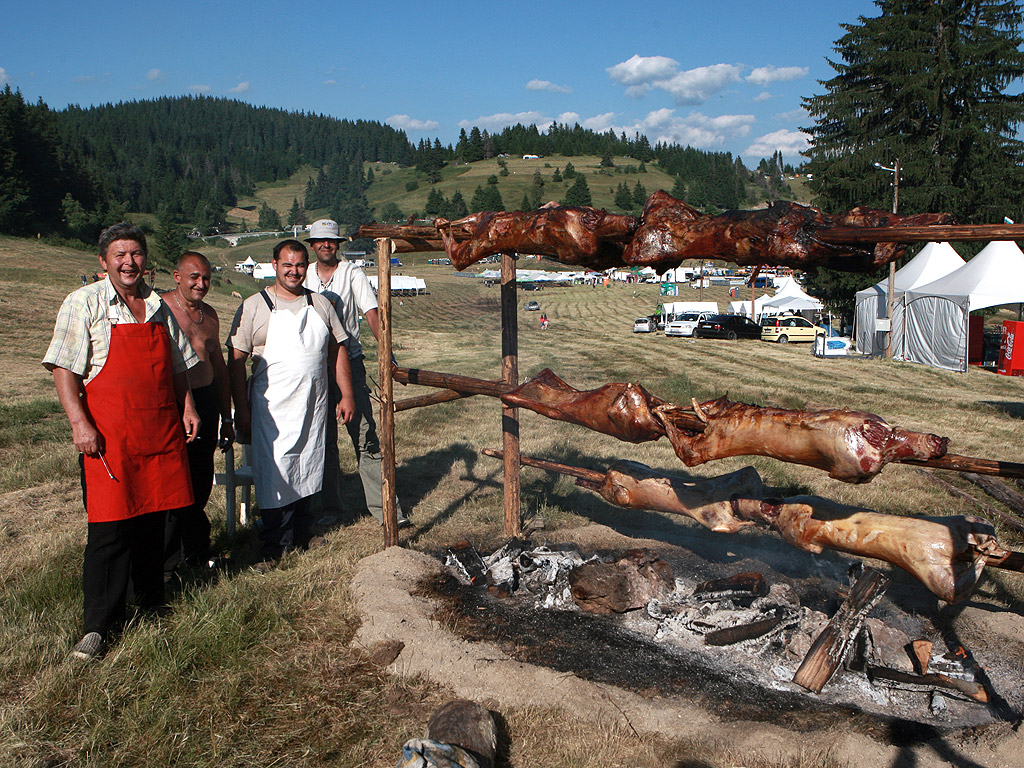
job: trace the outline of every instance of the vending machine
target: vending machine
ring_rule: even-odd
[[[1018,321],[1004,321],[1000,349],[998,373],[1005,375],[1020,376],[1024,377],[1024,322]]]

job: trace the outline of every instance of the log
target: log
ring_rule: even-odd
[[[755,596],[765,596],[769,594],[770,588],[763,574],[756,572],[743,572],[729,577],[707,581],[698,584],[694,591],[694,596],[703,597],[707,596],[714,597],[725,597],[736,594]]]
[[[996,476],[1016,478],[1024,478],[1024,464],[1018,463],[993,460],[947,453],[944,457],[925,460],[905,459],[900,462],[903,463],[932,468]]]
[[[875,569],[867,569],[854,585],[849,596],[816,639],[794,676],[794,682],[815,693],[819,693],[831,678],[842,662],[851,642],[856,635],[868,613],[882,597],[890,582],[888,577]]]
[[[985,503],[943,479],[923,470],[917,470],[922,474],[954,496],[968,501],[978,507],[987,515],[998,518],[1011,527],[1024,533],[1024,523]]]
[[[1009,508],[1018,516],[1024,517],[1024,496],[998,481],[983,477],[976,473],[967,473],[963,476],[971,482],[985,490],[989,494]]]
[[[918,674],[927,674],[930,662],[931,654],[933,647],[933,641],[925,639],[918,639],[911,642],[909,647],[912,662]]]
[[[506,537],[517,537],[521,534],[522,522],[520,486],[520,450],[518,409],[509,404],[502,402],[502,425],[504,454],[503,461],[504,485],[503,490],[504,532]],[[518,309],[515,259],[511,254],[505,253],[501,255],[502,381],[515,388],[518,384]]]
[[[834,244],[848,244],[893,242],[900,243],[942,241],[1019,240],[1024,239],[1024,225],[990,224],[992,225],[943,225],[880,227],[840,227],[822,228],[815,230],[815,236],[821,240]]]
[[[980,703],[988,703],[989,695],[985,687],[979,683],[950,677],[937,673],[914,674],[885,667],[876,666],[868,664],[865,670],[869,680],[873,682],[877,679],[925,688],[938,688],[954,691],[964,695]]]
[[[785,622],[787,618],[786,612],[776,608],[773,616],[747,624],[734,626],[712,631],[705,634],[704,639],[706,645],[720,646],[732,644],[760,637],[775,629]]]
[[[447,402],[472,396],[467,394],[448,389],[437,392],[403,399],[399,400],[394,403],[394,411],[396,412]]]
[[[390,267],[391,241],[385,238],[376,240],[378,277],[379,327],[378,372],[380,383],[380,437],[382,508],[384,543],[385,548],[399,545],[395,475],[392,343],[392,325],[390,283]]]

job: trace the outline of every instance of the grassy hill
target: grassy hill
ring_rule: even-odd
[[[217,549],[233,564],[222,575],[191,574],[169,595],[175,614],[157,621],[134,619],[106,658],[84,667],[65,660],[81,623],[80,567],[86,527],[71,434],[49,377],[41,365],[58,305],[98,264],[93,254],[0,236],[0,663],[0,753],[11,766],[64,765],[316,766],[393,765],[405,739],[422,734],[429,713],[452,696],[443,684],[397,676],[383,667],[368,650],[349,643],[361,621],[349,591],[355,562],[381,548],[380,528],[368,516],[344,527],[326,527],[327,547],[286,557],[280,569],[264,577],[246,570],[258,548],[251,526],[230,541],[224,533],[224,493],[215,488],[209,507]],[[655,310],[658,285],[549,288],[520,297],[520,371],[523,378],[549,366],[575,386],[588,389],[612,381],[639,381],[657,396],[679,403],[719,395],[767,405],[816,408],[844,406],[877,412],[896,424],[950,436],[953,451],[1015,462],[1024,436],[1024,381],[973,370],[963,374],[879,360],[818,360],[802,345],[684,339],[632,334],[632,320]],[[417,527],[402,533],[402,546],[433,554],[464,538],[486,552],[503,542],[500,464],[480,455],[481,448],[500,446],[500,408],[492,398],[475,397],[397,415],[397,491]],[[893,466],[868,485],[845,485],[811,468],[740,457],[686,470],[665,440],[635,445],[523,412],[523,453],[598,468],[624,457],[679,475],[713,476],[753,463],[774,493],[812,493],[894,514],[976,514],[976,508],[910,466]],[[687,740],[632,731],[620,724],[583,722],[570,711],[507,706],[497,701],[511,749],[506,765],[756,765],[765,768],[841,767],[839,761],[791,760],[775,752],[735,754],[728,744],[705,742],[698,727]],[[414,255],[410,262],[430,294],[396,300],[393,313],[395,354],[402,365],[498,379],[501,366],[499,289]],[[614,507],[564,478],[523,470],[523,513],[545,518],[544,539],[558,542],[561,532],[594,522],[632,536],[672,542],[706,534],[692,521]],[[224,334],[239,299],[258,286],[229,269],[247,254],[266,260],[268,242],[202,250],[224,269],[211,296]],[[997,571],[986,576],[964,614],[1024,612],[1024,577]],[[361,493],[352,450],[341,445],[350,510],[360,509]],[[807,563],[812,575],[839,556],[784,549],[791,560]],[[736,537],[739,547],[782,546],[771,534],[755,531]],[[552,326],[542,333],[535,313],[522,310],[531,298],[539,301]],[[1024,538],[996,520],[1003,543],[1022,550]],[[922,588],[885,566],[904,595]],[[978,491],[951,472],[940,476],[975,495]],[[812,723],[811,734],[794,734],[793,743],[815,743]],[[368,341],[368,369],[375,372],[375,345]],[[427,390],[396,386],[401,399]],[[1019,637],[989,635],[989,642],[1019,642]]]

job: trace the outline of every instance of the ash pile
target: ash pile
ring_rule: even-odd
[[[602,555],[584,553],[570,545],[538,545],[514,538],[490,555],[482,556],[466,541],[448,548],[445,566],[475,603],[466,613],[486,612],[487,624],[476,635],[479,639],[516,638],[533,646],[540,640],[523,638],[525,633],[544,634],[545,615],[560,628],[552,634],[578,637],[600,628],[598,646],[614,646],[616,654],[643,656],[604,633],[609,629],[662,656],[664,662],[641,664],[655,676],[677,676],[675,681],[638,679],[635,671],[623,675],[628,680],[606,680],[635,689],[687,695],[708,691],[709,681],[728,681],[717,697],[734,700],[757,690],[764,709],[855,715],[951,728],[1019,720],[1021,705],[1021,690],[1020,669],[1012,680],[993,680],[992,660],[980,660],[960,645],[950,647],[926,619],[887,603],[877,610],[890,580],[883,574],[857,563],[849,569],[848,583],[834,585],[832,599],[824,602],[802,594],[783,578],[746,570],[703,581],[681,577],[652,549],[635,549]],[[600,649],[593,647],[581,672],[590,677]],[[562,656],[556,649],[533,654],[534,661]],[[565,619],[574,613],[582,623],[574,626]],[[513,625],[502,629],[501,616]]]

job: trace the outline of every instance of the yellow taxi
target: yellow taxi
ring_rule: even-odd
[[[813,342],[817,334],[827,334],[825,329],[812,323],[799,315],[785,314],[774,316],[765,316],[761,318],[761,340],[783,344],[791,342]]]

